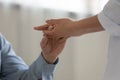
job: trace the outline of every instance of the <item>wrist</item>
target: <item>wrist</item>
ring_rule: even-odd
[[[70,26],[71,28],[70,27],[71,31],[70,37],[71,35],[71,37],[74,36],[79,36],[85,33],[84,28],[84,26],[83,28],[80,21],[74,21],[72,25]]]
[[[46,55],[42,52],[41,54],[45,61],[49,64],[57,64],[58,60],[58,57],[54,57],[49,55]]]

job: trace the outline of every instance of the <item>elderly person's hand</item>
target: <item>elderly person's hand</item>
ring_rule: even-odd
[[[66,42],[66,38],[61,37],[63,38],[51,37],[46,37],[48,36],[44,34],[44,36],[41,42],[42,54],[45,60],[50,64],[54,63],[58,57],[58,56],[62,51],[64,47]]]

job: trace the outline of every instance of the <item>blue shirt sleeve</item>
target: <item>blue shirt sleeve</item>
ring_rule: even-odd
[[[56,65],[54,64],[50,64],[46,63],[46,62],[42,56],[41,54],[36,61],[31,65],[28,67],[22,59],[18,56],[17,56],[12,48],[11,44],[1,35],[0,36],[0,45],[1,61],[1,69],[2,79],[5,80],[53,80],[53,73]]]

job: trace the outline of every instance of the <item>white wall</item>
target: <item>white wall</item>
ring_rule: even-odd
[[[102,80],[103,75],[107,59],[106,57],[107,53],[108,44],[109,40],[109,35],[105,32],[99,32],[97,33],[87,34],[83,36],[79,37],[74,37],[69,39],[64,50],[60,56],[60,60],[57,66],[55,73],[55,80]],[[20,7],[14,8],[15,7],[7,9],[6,9],[0,6],[0,32],[4,35],[5,35],[8,40],[13,44],[14,49],[18,55],[22,57],[29,66],[39,55],[41,50],[41,49],[39,45],[40,41],[42,38],[42,33],[37,31],[35,31],[33,30],[33,26],[39,25],[44,23],[44,19],[45,20],[49,18],[55,18],[68,17],[68,13],[59,11],[52,11],[40,9],[35,9],[33,10],[29,8],[27,9],[23,7],[24,8],[18,8]]]

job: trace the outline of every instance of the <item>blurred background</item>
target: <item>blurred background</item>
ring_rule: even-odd
[[[44,24],[46,19],[57,18],[71,18],[77,20],[79,20],[96,14],[100,12],[101,11],[108,0],[0,0],[0,32],[10,41],[13,46],[14,49],[19,56],[21,56],[28,65],[35,61],[40,54],[41,50],[40,46],[40,42],[42,38],[42,32],[37,31],[33,30],[33,27],[39,25]],[[107,61],[107,52],[109,40],[109,35],[107,32],[103,31],[101,32],[93,33],[84,35],[79,37],[75,37],[68,39],[66,46],[64,50],[60,56],[60,60],[57,66],[54,77],[54,80],[102,80],[104,73],[105,68]]]

